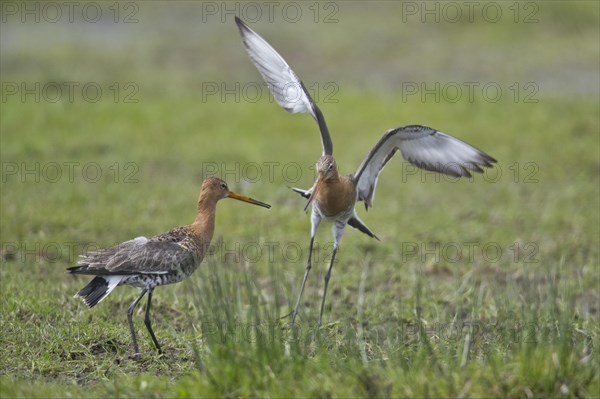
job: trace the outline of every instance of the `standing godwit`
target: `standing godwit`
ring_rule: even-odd
[[[128,309],[127,316],[132,337],[134,354],[138,357],[139,351],[132,319],[134,309],[143,296],[148,293],[144,322],[158,351],[163,353],[151,327],[150,312],[153,291],[156,286],[179,282],[191,275],[202,261],[210,244],[214,231],[216,207],[218,201],[224,198],[231,198],[268,208],[270,205],[230,191],[225,181],[217,178],[208,178],[203,182],[199,197],[196,217],[192,224],[175,228],[167,232],[150,238],[138,237],[113,247],[92,252],[81,256],[79,266],[68,268],[69,273],[97,276],[74,296],[80,296],[87,306],[91,308],[100,302],[118,285],[128,285],[139,288],[141,292]]]
[[[324,278],[324,289],[319,318],[319,325],[321,325],[324,306],[333,264],[342,235],[347,224],[374,238],[378,239],[356,214],[354,207],[356,201],[363,201],[367,210],[372,206],[378,175],[398,149],[404,158],[414,165],[425,170],[434,171],[456,177],[470,177],[472,172],[483,172],[482,167],[490,167],[497,161],[485,153],[458,139],[429,127],[413,125],[389,129],[369,152],[354,174],[346,175],[339,175],[333,155],[333,146],[323,114],[312,99],[303,83],[280,55],[261,37],[236,16],[236,21],[248,54],[267,84],[277,103],[290,113],[310,113],[319,125],[323,150],[322,155],[316,165],[318,177],[312,188],[305,190],[293,188],[293,190],[308,199],[305,212],[312,203],[311,224],[311,234],[308,259],[299,295],[293,311],[292,323],[294,323],[310,269],[313,244],[317,228],[323,219],[333,222],[334,246],[330,263]]]

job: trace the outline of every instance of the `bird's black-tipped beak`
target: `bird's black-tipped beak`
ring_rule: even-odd
[[[230,191],[228,195],[229,198],[232,198],[238,200],[256,205],[267,208],[271,208],[271,205],[254,199],[249,197],[238,194]]]
[[[318,191],[323,183],[324,179],[320,174],[318,178],[318,179],[310,196],[308,200],[304,209],[305,212],[307,212],[309,207],[313,201]]]

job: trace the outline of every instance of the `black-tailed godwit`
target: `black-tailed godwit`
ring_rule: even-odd
[[[261,37],[236,16],[236,21],[248,54],[265,81],[278,104],[290,113],[309,113],[317,122],[320,130],[323,152],[317,164],[318,178],[309,190],[292,189],[308,199],[305,210],[312,204],[311,223],[311,234],[308,259],[299,295],[292,314],[292,324],[296,317],[311,265],[311,258],[314,240],[317,228],[323,219],[333,222],[334,246],[330,263],[324,278],[324,289],[319,318],[319,326],[321,323],[327,290],[336,253],[346,225],[349,225],[374,238],[378,239],[356,214],[354,207],[356,201],[363,201],[367,209],[372,206],[376,184],[380,172],[398,149],[405,159],[417,167],[457,177],[470,177],[472,172],[483,172],[482,167],[490,167],[497,161],[487,154],[456,138],[432,128],[418,125],[409,125],[388,130],[368,153],[354,174],[346,175],[339,175],[333,155],[333,146],[324,117],[302,82],[281,56]]]
[[[140,356],[132,319],[134,309],[143,296],[148,293],[144,322],[157,349],[162,354],[161,348],[151,327],[150,312],[153,291],[157,286],[179,282],[188,277],[194,272],[202,261],[213,237],[217,201],[226,198],[231,198],[268,208],[270,205],[230,191],[225,181],[217,178],[208,178],[203,182],[199,197],[196,217],[192,224],[175,228],[167,232],[150,238],[138,237],[110,248],[91,252],[81,256],[79,266],[68,268],[69,273],[95,276],[92,281],[75,295],[82,298],[86,305],[91,308],[107,297],[113,289],[121,285],[129,285],[140,289],[140,294],[128,309],[127,316],[133,343],[134,356]]]

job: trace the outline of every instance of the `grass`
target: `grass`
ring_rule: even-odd
[[[2,173],[1,209],[2,263],[0,267],[0,397],[314,397],[597,397],[600,389],[597,349],[600,343],[599,264],[598,110],[597,77],[582,86],[577,76],[593,76],[597,58],[597,4],[542,6],[537,25],[475,23],[461,27],[479,32],[467,37],[452,24],[391,24],[395,16],[385,2],[374,8],[340,2],[339,24],[262,24],[256,29],[275,42],[306,82],[327,82],[340,76],[335,101],[321,103],[331,129],[340,170],[350,173],[381,134],[389,127],[411,123],[428,124],[464,139],[498,158],[500,172],[457,182],[415,172],[396,157],[381,174],[374,208],[358,214],[383,241],[377,243],[351,229],[346,232],[333,272],[322,329],[315,329],[331,240],[328,226],[321,226],[315,258],[297,327],[280,318],[291,310],[304,271],[310,220],[302,211],[303,203],[285,185],[310,186],[318,153],[314,122],[307,116],[290,116],[268,101],[201,100],[202,82],[258,81],[230,24],[193,24],[196,7],[179,3],[174,12],[183,22],[161,17],[160,8],[142,7],[138,26],[114,28],[123,42],[99,44],[105,56],[84,45],[95,37],[86,25],[5,24],[2,28],[2,82],[98,81],[105,89],[111,82],[136,81],[139,103],[116,102],[108,95],[96,103],[5,100],[0,111]],[[227,200],[219,203],[214,250],[191,278],[177,285],[158,288],[153,303],[153,327],[166,353],[157,355],[142,323],[143,307],[134,314],[143,360],[131,361],[126,312],[136,290],[120,288],[92,311],[71,296],[87,281],[64,273],[87,248],[108,246],[139,235],[152,235],[191,221],[201,180],[211,171],[224,176],[233,189],[274,205],[270,211]],[[472,73],[479,82],[497,81],[505,91],[513,80],[538,83],[537,103],[525,103],[506,96],[499,101],[421,101],[420,96],[401,99],[401,81],[469,81]],[[33,47],[26,35],[9,35],[31,28],[38,35],[80,29],[82,36],[63,43]],[[436,61],[419,69],[415,40],[428,29],[434,32],[422,43]],[[382,65],[364,60],[373,21],[383,22],[373,50]],[[308,27],[324,38],[318,42],[292,36]],[[410,49],[398,75],[397,44]],[[454,50],[467,58],[444,69]],[[128,56],[144,60],[127,70]],[[294,58],[295,50],[316,52],[306,57]],[[358,43],[348,37],[351,26],[357,30]],[[212,39],[204,34],[213,29],[224,34]],[[250,168],[258,166],[262,176],[254,179]],[[154,40],[142,40],[134,33],[142,31]],[[511,54],[510,65],[495,62]],[[468,47],[453,46],[464,38]],[[534,38],[550,43],[540,48]]]

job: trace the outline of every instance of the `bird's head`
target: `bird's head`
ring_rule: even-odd
[[[334,159],[331,155],[323,155],[316,164],[318,175],[319,180],[324,180],[326,181],[334,179],[338,177],[337,165]]]
[[[231,198],[268,208],[272,207],[269,204],[241,195],[229,190],[227,183],[223,180],[215,177],[209,177],[203,182],[199,198],[199,205],[204,202],[215,202],[224,198]]]

